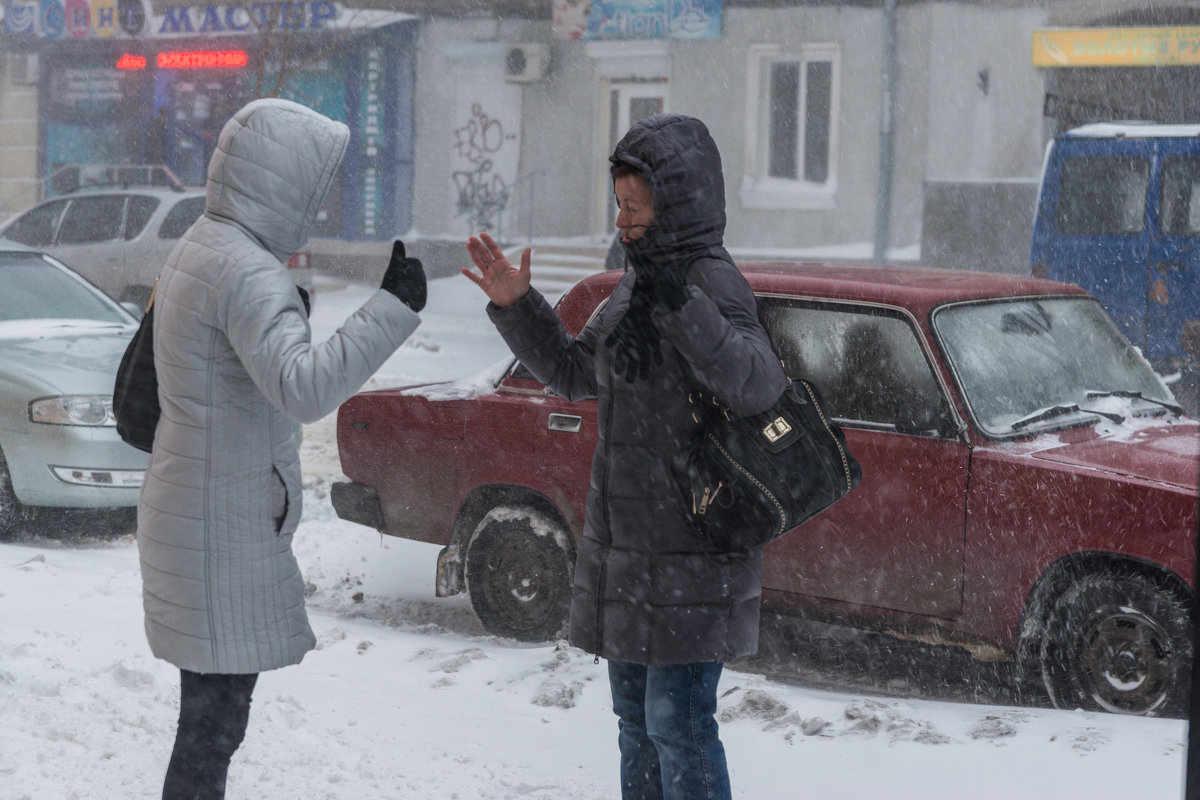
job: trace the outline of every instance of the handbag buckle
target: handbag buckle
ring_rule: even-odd
[[[791,425],[780,415],[770,422],[763,430],[763,434],[769,442],[774,443],[778,441],[792,431]]]

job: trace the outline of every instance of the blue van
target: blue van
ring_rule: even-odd
[[[1030,261],[1032,274],[1080,285],[1099,299],[1125,335],[1161,373],[1177,369],[1188,359],[1180,340],[1187,321],[1200,326],[1200,126],[1133,123],[1100,123],[1073,129],[1055,138],[1047,148],[1034,223]]]

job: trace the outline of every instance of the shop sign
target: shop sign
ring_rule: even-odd
[[[146,13],[141,0],[118,0],[117,7],[117,16],[121,30],[132,38],[139,35],[145,26],[146,18]]]
[[[648,39],[664,38],[679,39],[703,39],[720,38],[722,23],[722,0],[553,0],[552,27],[554,37],[558,39],[591,41],[598,40]]]
[[[360,167],[359,174],[360,235],[366,238],[373,238],[378,235],[382,214],[381,154],[384,134],[381,95],[385,53],[382,47],[370,47],[363,51],[363,68],[360,75],[359,100],[359,117],[362,122],[358,135]]]
[[[53,68],[47,71],[48,83],[44,95],[46,119],[71,122],[96,121],[110,121],[138,115],[142,94],[137,88],[139,78],[136,71],[113,69],[108,55],[81,55],[57,62]]]
[[[38,7],[35,3],[23,2],[16,2],[16,0],[6,0],[4,7],[3,32],[5,36],[33,36],[37,30]]]
[[[82,38],[86,36],[91,28],[91,8],[86,0],[65,0],[64,9],[67,30],[73,38]]]
[[[1036,67],[1060,68],[1065,67],[1117,67],[1195,65],[1200,64],[1200,26],[1180,27],[1094,28],[1036,30],[1032,35],[1032,64]]]
[[[40,12],[38,17],[43,35],[48,38],[56,39],[61,37],[64,33],[66,20],[64,7],[59,0],[40,0]]]
[[[153,14],[147,0],[4,0],[3,35],[58,39],[67,34],[75,38],[143,37],[154,38],[216,34],[254,33],[262,30],[305,31],[357,26],[353,14],[343,15],[343,8],[332,0],[282,0],[166,7],[162,14]]]
[[[121,101],[125,96],[120,78],[107,69],[81,68],[67,67],[63,70],[61,79],[55,84],[58,91],[56,102],[67,106],[98,105]]]
[[[118,30],[117,23],[117,7],[116,0],[91,0],[92,22],[94,35],[100,38],[109,38]]]
[[[307,2],[260,2],[197,6],[180,6],[165,9],[156,35],[161,36],[253,32],[263,30],[299,31],[323,28],[338,16],[338,6],[328,0],[311,0]]]

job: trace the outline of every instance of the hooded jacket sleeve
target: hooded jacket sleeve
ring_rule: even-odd
[[[487,313],[512,352],[550,391],[571,401],[595,398],[598,393],[594,363],[598,333],[594,325],[588,327],[577,337],[570,337],[557,314],[537,289],[531,287],[526,296],[513,305],[502,308],[488,302]]]
[[[265,396],[291,419],[309,424],[333,412],[368,380],[419,325],[419,316],[388,292],[377,291],[325,342],[313,345],[307,317],[289,276],[273,264],[271,269],[239,270],[240,280],[235,280],[221,293],[225,333],[252,380]]]
[[[720,259],[707,258],[696,261],[689,273],[688,300],[677,312],[655,311],[655,324],[687,361],[693,373],[705,389],[719,398],[737,415],[758,413],[770,407],[786,388],[787,380],[781,364],[759,319],[754,295],[744,278],[733,266]]]

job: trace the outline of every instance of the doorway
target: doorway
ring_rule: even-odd
[[[603,191],[603,200],[599,207],[605,209],[602,220],[602,233],[607,234],[613,232],[617,213],[615,201],[612,196],[608,157],[631,126],[639,121],[655,114],[664,113],[668,108],[667,78],[652,78],[650,79],[609,80],[605,89],[608,124],[607,141],[603,153],[603,173],[597,182]]]
[[[237,75],[215,75],[207,71],[181,72],[162,70],[156,73],[154,134],[150,140],[157,141],[158,153],[148,153],[148,159],[161,157],[160,163],[165,163],[187,186],[203,186],[206,181],[207,164],[213,153],[220,130],[237,109]]]

